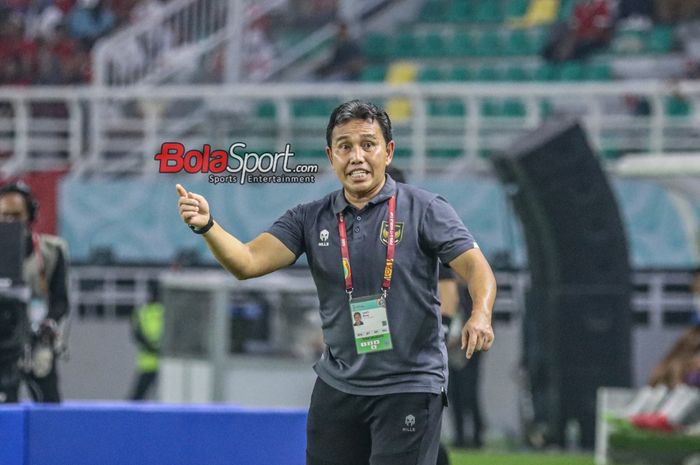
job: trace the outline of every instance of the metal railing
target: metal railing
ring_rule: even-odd
[[[662,153],[696,151],[700,148],[700,112],[694,111],[682,116],[670,116],[666,111],[666,100],[680,94],[693,106],[700,109],[700,81],[684,81],[673,85],[655,81],[613,83],[481,84],[438,83],[404,85],[331,83],[210,85],[112,88],[96,87],[0,88],[0,168],[8,174],[41,167],[41,163],[94,172],[157,173],[154,157],[164,141],[176,140],[189,149],[201,149],[205,143],[225,150],[235,141],[246,141],[249,151],[280,151],[288,142],[298,156],[323,156],[325,126],[333,104],[353,98],[369,99],[383,103],[391,110],[393,100],[407,101],[410,111],[406,115],[392,114],[398,157],[419,177],[430,170],[455,169],[455,163],[474,164],[491,151],[505,148],[525,132],[535,129],[547,117],[578,116],[584,124],[594,148],[605,151]],[[521,114],[492,116],[482,111],[485,103],[494,102],[519,102],[523,110]],[[649,116],[630,116],[623,102],[628,94],[649,100],[651,112]],[[458,107],[456,112],[439,113],[434,110],[442,106]],[[543,110],[543,101],[552,109],[549,115]],[[182,108],[194,108],[196,112],[186,112]]]

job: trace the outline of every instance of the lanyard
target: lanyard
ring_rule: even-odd
[[[32,234],[33,252],[36,257],[37,265],[40,281],[41,288],[45,293],[48,289],[48,284],[46,276],[46,271],[44,262],[40,247],[40,239],[37,233]]]
[[[395,250],[395,226],[396,196],[394,195],[389,199],[388,218],[388,230],[387,251],[382,288],[384,296],[390,287],[393,271],[393,266]],[[347,236],[343,211],[338,214],[338,225],[343,269],[345,281],[346,292],[350,300],[352,300],[352,293],[353,289]]]

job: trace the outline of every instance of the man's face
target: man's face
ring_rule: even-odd
[[[361,322],[361,315],[355,314],[354,316],[356,324],[357,323]]]
[[[0,195],[0,221],[5,222],[16,222],[18,221],[28,225],[29,221],[29,216],[24,197],[20,194],[15,192],[11,192]]]
[[[385,170],[393,158],[394,142],[386,143],[379,125],[376,121],[354,119],[334,128],[331,135],[331,147],[326,148],[327,156],[346,193],[354,198],[367,200],[378,193],[385,179]]]

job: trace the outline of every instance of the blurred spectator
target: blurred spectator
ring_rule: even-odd
[[[648,384],[652,386],[665,385],[670,388],[683,384],[700,387],[700,269],[696,269],[694,274],[691,286],[694,310],[692,327],[682,334],[662,361],[658,363],[651,373]]]
[[[358,79],[362,71],[364,64],[364,58],[360,46],[351,36],[349,30],[348,25],[344,23],[339,23],[336,41],[333,53],[329,61],[320,67],[316,72],[318,77],[333,80],[354,80]]]
[[[655,7],[657,20],[662,23],[667,24],[674,24],[679,22],[693,20],[700,12],[700,0],[655,0]]]
[[[149,289],[148,302],[137,310],[132,316],[132,335],[138,347],[137,367],[136,376],[129,398],[133,400],[141,400],[145,399],[149,391],[155,383],[158,375],[164,308],[159,298],[159,290],[157,284],[152,284]]]
[[[558,62],[583,59],[587,57],[593,52],[608,45],[612,37],[613,26],[612,13],[607,0],[580,0],[576,6],[572,17],[568,23],[555,25],[543,51],[544,58],[550,61]]]
[[[628,94],[624,96],[624,102],[627,109],[628,114],[632,116],[651,116],[651,107],[649,102],[647,98],[639,95]]]
[[[68,28],[72,36],[83,43],[86,49],[91,48],[97,39],[111,32],[115,26],[116,22],[116,17],[112,11],[105,5],[105,0],[80,0],[80,6],[73,9],[68,19]]]
[[[267,78],[272,70],[276,53],[275,49],[268,36],[269,24],[269,19],[265,16],[260,16],[258,11],[259,7],[255,5],[251,5],[245,13],[248,18],[257,16],[244,35],[243,69],[246,71],[247,75],[241,77],[254,81],[258,81]]]
[[[620,0],[618,7],[618,19],[631,18],[637,17],[650,18],[654,18],[654,0]]]

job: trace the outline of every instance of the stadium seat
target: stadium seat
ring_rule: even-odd
[[[429,0],[424,5],[421,11],[421,15],[420,17],[421,21],[430,22],[440,22],[445,21],[446,17],[445,12],[445,4],[443,1]]]
[[[412,155],[412,151],[410,148],[404,147],[400,147],[395,149],[394,153],[394,157],[401,158],[410,158]]]
[[[503,54],[514,56],[527,55],[531,53],[528,36],[526,32],[522,30],[516,30],[508,33],[503,42]]]
[[[462,150],[458,149],[429,149],[427,156],[433,158],[456,158],[462,155]]]
[[[508,99],[503,102],[502,107],[502,115],[506,117],[513,117],[511,118],[520,117],[524,117],[526,113],[526,109],[524,104],[521,100],[517,99]]]
[[[587,66],[585,70],[585,79],[595,81],[609,81],[612,77],[612,73],[610,65],[606,63],[599,63],[597,64],[592,64]]]
[[[375,60],[384,59],[387,48],[389,44],[389,40],[386,35],[374,33],[367,36],[364,42],[363,50],[366,57],[371,60]]]
[[[559,75],[557,68],[550,64],[546,63],[536,69],[533,76],[534,80],[539,81],[550,81],[557,80]]]
[[[402,32],[395,36],[394,40],[391,46],[391,56],[398,57],[410,57],[416,55],[416,43],[415,38],[412,33]]]
[[[646,48],[645,39],[645,34],[640,31],[620,31],[615,34],[609,48],[613,53],[620,54],[635,54],[644,52]]]
[[[461,66],[457,66],[449,70],[447,74],[447,79],[453,81],[468,81],[472,79],[472,75],[469,69]]]
[[[528,9],[529,4],[529,0],[508,0],[505,7],[505,15],[506,19],[511,19],[521,17],[525,15]]]
[[[459,100],[451,99],[447,100],[443,99],[441,100],[431,100],[429,103],[429,115],[434,116],[441,116],[460,117],[465,115],[465,109],[463,103]]]
[[[652,53],[657,53],[661,54],[670,52],[672,50],[674,39],[673,31],[670,27],[662,26],[654,28],[648,36],[647,50]]]
[[[474,17],[474,10],[471,3],[465,0],[453,0],[447,10],[447,20],[455,22],[461,22],[472,21]]]
[[[273,102],[263,102],[258,104],[256,113],[259,118],[274,118],[276,115],[276,108]]]
[[[507,68],[503,75],[503,79],[507,81],[520,82],[529,80],[529,75],[525,68],[518,66],[512,66]]]
[[[434,67],[426,66],[419,71],[417,80],[420,82],[430,82],[439,81],[443,80],[443,72],[439,69]]]
[[[475,54],[476,49],[474,36],[466,32],[458,31],[453,36],[450,45],[450,55],[456,57],[461,57],[473,55]]]
[[[384,80],[386,72],[386,67],[381,65],[374,65],[365,67],[362,72],[360,78],[361,81],[370,82],[379,82]]]
[[[562,64],[560,68],[560,80],[565,81],[578,81],[583,80],[584,76],[583,68],[581,64],[575,61],[571,61]]]
[[[562,0],[559,10],[558,19],[560,21],[565,21],[572,17],[576,4],[577,0]]]
[[[486,65],[479,68],[474,79],[478,81],[483,81],[490,82],[497,81],[499,78],[498,73],[495,68]]]
[[[487,98],[480,101],[480,112],[482,117],[497,117],[501,115],[501,106],[499,101],[491,98]]]
[[[477,6],[474,15],[474,21],[481,23],[496,23],[503,22],[503,15],[500,6],[500,2],[493,0],[488,0],[484,1],[480,1]]]
[[[501,54],[500,38],[497,31],[489,29],[482,32],[477,40],[476,55],[481,56],[496,56]]]
[[[667,116],[674,117],[685,117],[691,114],[691,106],[690,102],[686,99],[677,95],[666,98],[665,107],[665,112]]]
[[[444,37],[441,34],[429,34],[421,38],[418,42],[418,51],[421,57],[443,57],[448,55],[448,49],[446,45]]]

